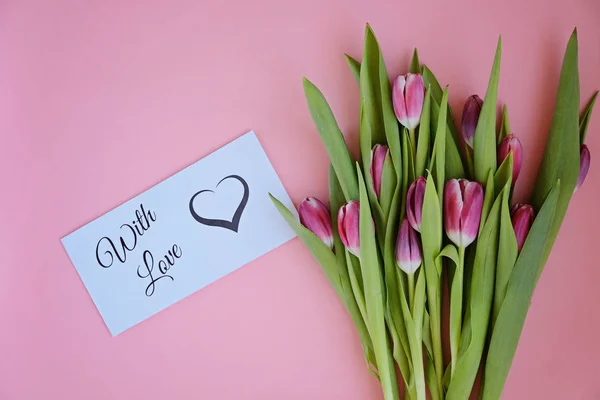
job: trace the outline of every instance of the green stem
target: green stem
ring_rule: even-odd
[[[463,290],[464,268],[465,248],[461,246],[458,249],[458,262],[452,283],[450,305],[450,335],[451,357],[451,373],[454,374],[458,357],[458,353],[462,327]]]
[[[416,160],[416,150],[417,146],[415,130],[413,127],[413,129],[409,129],[409,137],[411,145],[412,159],[415,160]]]
[[[440,396],[442,396],[443,380],[444,371],[443,362],[443,357],[441,331],[441,296],[440,298],[441,287],[432,287],[428,283],[427,287],[428,293],[428,301],[430,309],[430,327],[433,351],[434,366],[437,380],[438,382],[438,389]]]
[[[414,273],[410,274],[407,274],[408,282],[408,288],[409,304],[411,312],[411,313],[414,312],[414,292],[415,290]]]

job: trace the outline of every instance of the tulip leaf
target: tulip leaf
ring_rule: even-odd
[[[491,170],[488,176],[487,183],[485,187],[486,189],[484,194],[484,198],[482,206],[482,213],[480,223],[479,235],[480,233],[480,236],[483,230],[483,227],[487,218],[491,208],[495,197],[494,184],[494,178]]]
[[[389,351],[384,308],[385,290],[381,272],[380,262],[378,252],[369,200],[364,180],[359,165],[357,165],[357,170],[360,198],[359,234],[360,238],[360,260],[363,277],[366,311],[368,315],[367,325],[373,342],[374,352],[383,391],[386,399],[399,399],[397,383],[393,360]]]
[[[439,111],[439,115],[437,119],[437,126],[430,168],[434,175],[436,187],[439,188],[438,193],[440,208],[443,203],[443,190],[445,182],[446,150],[446,146],[447,142],[446,137],[446,132],[447,126],[444,122],[446,118],[448,107],[448,92],[446,88],[443,95]]]
[[[392,101],[392,96],[389,78],[385,65],[381,51],[379,53],[379,77],[381,100],[381,107],[383,115],[383,120],[387,142],[398,179],[402,178],[402,160],[401,156],[402,152],[401,147],[399,126],[394,111]]]
[[[418,55],[418,51],[415,47],[413,54],[412,60],[411,61],[410,72],[416,74],[420,74],[421,72],[421,67]]]
[[[368,167],[370,160],[370,151],[374,144],[385,144],[385,128],[383,117],[381,96],[380,73],[379,65],[381,61],[381,54],[379,45],[371,28],[368,24],[365,31],[364,53],[360,73],[361,113],[361,117],[366,120],[367,126],[369,129],[370,136],[363,141],[361,139],[361,154],[363,165]],[[361,125],[361,135],[363,134]]]
[[[560,75],[554,111],[549,135],[536,181],[532,198],[532,204],[535,209],[539,209],[556,181],[560,180],[561,188],[552,225],[547,233],[550,239],[544,252],[544,261],[539,273],[549,254],[564,217],[578,178],[580,163],[579,108],[579,88],[577,34],[576,29],[571,36],[566,49]]]
[[[498,142],[499,145],[505,137],[511,134],[510,126],[508,116],[508,112],[507,105],[503,105],[501,124],[497,142]]]
[[[498,247],[498,228],[502,196],[497,197],[492,207],[478,239],[469,298],[469,323],[465,325],[467,332],[462,334],[471,336],[468,342],[461,340],[461,347],[456,367],[449,383],[446,400],[463,400],[469,398],[477,373],[485,345],[493,295],[494,281]]]
[[[346,250],[342,250],[342,254],[345,254],[346,264],[347,270],[349,274],[349,280],[354,298],[361,315],[363,319],[363,321],[367,321],[368,317],[366,310],[364,295],[359,280],[360,275],[356,273],[354,262],[352,259],[353,256]]]
[[[408,379],[412,374],[408,359],[410,356],[410,351],[406,329],[404,324],[400,302],[400,296],[406,296],[406,292],[397,272],[398,268],[395,259],[395,252],[397,233],[399,224],[398,219],[400,208],[400,202],[401,186],[397,185],[395,191],[386,228],[384,252],[384,279],[386,290],[386,304],[387,308],[386,317],[391,335],[394,341],[394,357],[398,364],[407,387],[411,384]]]
[[[493,315],[492,323],[494,324],[497,317],[506,294],[506,288],[518,255],[518,245],[511,219],[509,197],[509,190],[504,192],[501,208],[499,240],[499,250],[496,271],[496,276],[494,296]],[[511,185],[507,181],[506,186]]]
[[[434,367],[438,384],[438,389],[442,389],[443,367],[442,342],[441,335],[441,275],[436,262],[437,257],[441,250],[442,244],[442,225],[441,206],[433,177],[430,173],[427,178],[426,187],[423,204],[421,231],[422,248],[423,258],[423,267],[427,283],[427,299],[429,314],[431,339],[432,343]]]
[[[419,128],[417,144],[417,151],[415,163],[415,174],[417,178],[424,175],[430,151],[430,138],[431,134],[430,129],[431,115],[431,89],[430,87],[426,90],[423,108]]]
[[[365,359],[370,372],[377,377],[375,372],[377,368],[373,350],[373,346],[365,321],[366,321],[359,304],[360,298],[355,291],[355,285],[358,284],[357,289],[361,295],[363,293],[362,278],[360,268],[356,259],[352,265],[348,265],[345,255],[346,251],[340,239],[337,229],[337,211],[345,202],[342,191],[332,166],[330,166],[329,184],[330,196],[330,206],[334,239],[334,248],[336,256],[341,286],[345,297],[342,299],[350,315],[357,330],[362,346]],[[351,276],[357,279],[353,283]]]
[[[499,38],[493,66],[489,81],[487,90],[480,115],[474,135],[473,151],[474,155],[474,168],[475,180],[484,185],[490,171],[494,172],[497,166],[496,159],[496,110],[502,43],[501,45],[501,38]]]
[[[397,180],[390,154],[388,154],[385,159],[382,173],[380,193],[380,203],[385,221],[389,220],[388,219],[396,186]]]
[[[557,181],[544,202],[533,224],[520,254],[512,271],[508,284],[505,297],[497,317],[491,337],[486,363],[482,400],[496,400],[500,399],[502,392],[519,340],[537,281],[538,271],[545,261],[544,249],[555,239],[547,235],[555,219],[562,184]]]
[[[465,172],[458,145],[457,145],[452,136],[454,136],[446,134],[445,174],[447,179],[458,178],[465,178]],[[438,117],[440,110],[440,103],[432,97],[431,100],[431,126],[438,127]],[[447,125],[451,133],[453,128],[450,125],[449,121]],[[447,108],[447,115],[449,115],[451,109]]]
[[[591,116],[592,111],[599,91],[596,91],[591,98],[588,103],[581,116],[579,125],[580,137],[580,144],[584,144],[586,138],[587,132],[588,127]]]
[[[357,83],[360,83],[360,71],[361,67],[360,62],[355,59],[347,54],[345,54],[345,57],[349,67]]]
[[[494,176],[494,187],[496,190],[495,196],[499,195],[499,191],[508,183],[512,181],[513,165],[513,154],[511,149],[508,155],[497,170]]]
[[[462,138],[456,127],[452,109],[448,107],[447,120],[448,128],[451,134],[447,136],[446,175],[448,179],[453,178],[465,178],[464,164],[460,150],[463,146]],[[437,119],[438,111],[443,95],[443,91],[437,79],[428,67],[423,64],[423,76],[425,87],[431,87],[432,93],[432,126],[437,126]]]
[[[280,201],[270,194],[271,199],[280,213],[309,250],[313,256],[321,266],[331,284],[340,298],[344,300],[344,295],[340,282],[336,256],[324,243],[324,242],[308,229],[301,225],[296,216],[283,205]]]
[[[354,200],[358,199],[358,187],[356,173],[352,160],[345,143],[344,138],[335,119],[330,107],[322,94],[317,87],[304,77],[304,89],[310,113],[323,142],[341,186],[346,200]]]

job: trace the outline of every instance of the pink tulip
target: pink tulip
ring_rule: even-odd
[[[381,188],[382,176],[384,165],[385,160],[389,152],[389,150],[387,146],[376,144],[373,148],[371,154],[371,161],[370,172],[373,184],[373,187],[378,199],[380,196]]]
[[[405,76],[401,75],[396,78],[393,83],[392,94],[393,105],[396,116],[398,120],[402,125],[411,130],[416,128],[419,124],[423,106],[425,89],[422,77],[420,74],[407,73]]]
[[[421,176],[411,184],[407,194],[407,199],[406,212],[408,221],[413,229],[419,233],[421,230],[422,212],[426,183],[425,178]]]
[[[513,227],[517,241],[518,247],[519,252],[520,252],[524,244],[532,224],[534,220],[534,210],[532,206],[525,204],[515,204],[511,210],[511,219]]]
[[[314,197],[306,197],[301,203],[298,210],[300,221],[305,227],[311,231],[318,237],[331,249],[334,243],[331,221],[329,211],[325,205],[321,201]]]
[[[408,274],[413,274],[420,266],[422,262],[422,256],[418,237],[416,232],[411,227],[407,219],[404,219],[401,224],[400,230],[398,234],[396,246],[396,262],[400,269],[401,269]]]
[[[580,151],[580,169],[576,186],[575,191],[578,190],[585,180],[586,177],[589,170],[590,165],[591,155],[589,150],[587,146],[583,144]]]
[[[471,95],[465,103],[462,116],[462,135],[465,142],[470,148],[473,148],[473,144],[475,132],[482,107],[483,102],[481,98],[477,95]]]
[[[478,232],[481,217],[484,193],[481,185],[476,182],[471,182],[465,179],[451,179],[446,183],[444,191],[444,221],[446,234],[451,241],[460,247],[465,248],[475,240]]]
[[[352,200],[342,206],[338,213],[338,231],[342,242],[348,251],[358,257],[359,256],[360,236],[359,232],[360,218],[360,205],[358,201]]]
[[[513,186],[519,175],[522,163],[523,152],[521,143],[518,138],[514,134],[510,134],[503,139],[498,148],[498,152],[497,156],[498,162],[498,166],[502,163],[511,151],[513,155],[513,163],[512,182]]]

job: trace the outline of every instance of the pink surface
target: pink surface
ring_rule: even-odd
[[[300,78],[305,74],[324,91],[346,136],[354,144],[357,138],[358,91],[342,53],[360,57],[365,22],[371,22],[382,45],[390,73],[406,72],[413,45],[444,84],[449,82],[451,103],[456,112],[469,93],[484,93],[498,33],[503,35],[504,48],[499,98],[509,105],[512,126],[523,142],[526,158],[515,199],[527,200],[548,130],[562,55],[572,27],[579,26],[581,91],[584,102],[600,84],[600,3],[595,0],[537,0],[408,2],[334,1],[80,1],[24,2],[5,0],[0,6],[0,171],[3,188],[0,206],[1,265],[0,298],[0,399],[345,399],[381,399],[377,381],[367,371],[351,322],[320,269],[297,239],[112,339],[60,243],[59,238],[249,130],[255,130],[294,201],[308,195],[326,196],[327,159],[305,105]],[[586,183],[574,198],[560,236],[539,285],[505,391],[504,399],[600,399],[597,359],[600,355],[599,270],[596,260],[600,223],[600,166],[594,160]],[[600,153],[600,111],[594,112],[587,141],[593,156]]]

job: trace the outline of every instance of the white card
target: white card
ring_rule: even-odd
[[[268,196],[270,192],[290,209],[294,209],[291,201],[254,133],[250,132],[63,238],[63,245],[112,335],[116,335],[295,237],[294,233],[279,214]]]

